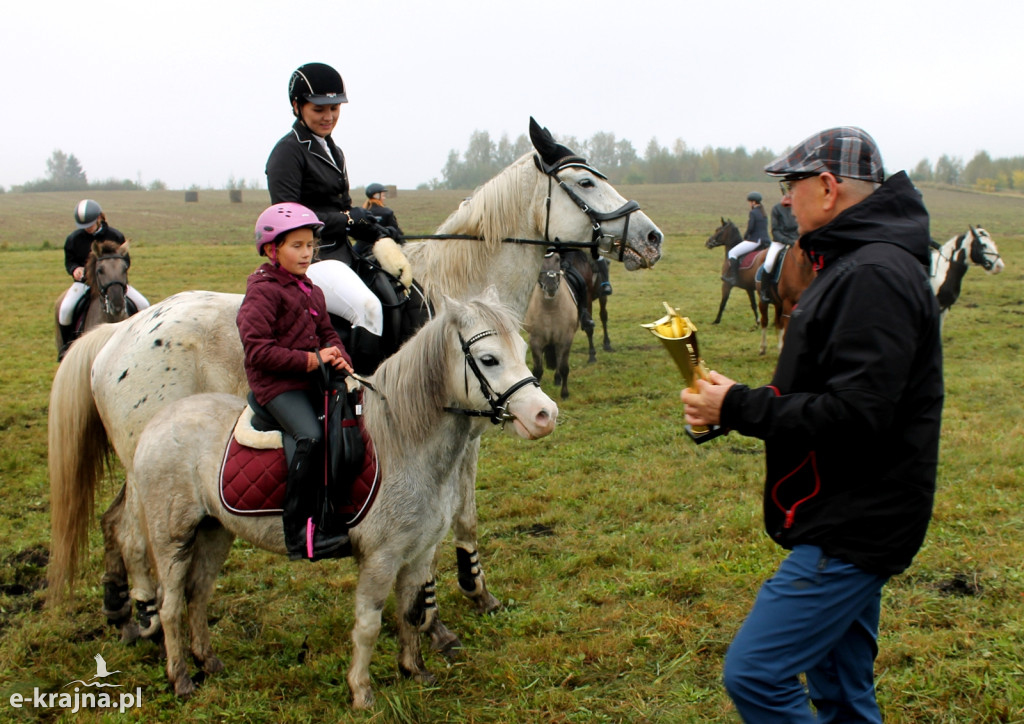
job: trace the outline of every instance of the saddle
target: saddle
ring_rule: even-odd
[[[227,443],[219,475],[221,503],[232,514],[250,516],[282,515],[288,468],[282,434],[269,414],[262,411],[250,393],[250,404],[243,409]],[[361,421],[359,392],[341,393],[341,397],[354,396],[333,409],[342,411],[330,414],[331,451],[328,457],[330,472],[326,478],[326,495],[338,523],[350,528],[359,523],[371,508],[379,488],[380,474],[377,455]],[[346,413],[343,408],[351,405],[352,413]]]
[[[357,245],[351,248],[352,256],[351,266],[370,291],[380,300],[383,314],[383,331],[379,340],[372,340],[369,344],[353,335],[350,322],[342,317],[330,314],[331,322],[352,359],[354,371],[364,375],[371,374],[382,361],[390,356],[426,322],[433,316],[434,310],[415,280],[407,295],[404,286],[380,267],[370,252],[372,245]]]
[[[739,268],[744,270],[749,269],[754,265],[756,256],[763,250],[760,246],[759,248],[745,254],[740,259],[740,263]]]

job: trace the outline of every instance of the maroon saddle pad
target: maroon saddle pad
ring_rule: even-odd
[[[257,449],[241,445],[231,434],[222,462],[220,477],[220,490],[221,502],[228,511],[237,515],[280,515],[283,511],[287,470],[283,448]],[[377,456],[371,440],[360,423],[365,450],[362,468],[353,484],[350,505],[339,507],[338,512],[348,527],[354,526],[366,515],[375,499],[379,487],[380,475]]]
[[[763,250],[759,248],[742,256],[740,260],[740,269],[747,269],[753,266],[756,256]]]

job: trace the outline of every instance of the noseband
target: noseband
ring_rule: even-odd
[[[559,171],[568,168],[582,168],[607,182],[607,177],[586,163],[585,159],[579,157],[571,156],[561,159],[550,165],[546,164],[536,153],[534,159],[535,164],[548,178],[548,194],[546,200],[545,241],[554,245],[568,245],[572,243],[561,242],[557,237],[552,243],[549,234],[549,227],[552,187],[553,181],[557,181],[559,186],[567,195],[591,220],[592,228],[592,238],[589,245],[593,258],[597,259],[600,253],[610,253],[614,248],[616,240],[620,241],[618,259],[621,263],[628,244],[628,229],[631,214],[640,209],[639,203],[634,200],[628,201],[616,210],[609,212],[595,211],[559,177]],[[602,232],[601,222],[611,221],[625,217],[623,232],[620,237]]]
[[[998,252],[987,251],[980,235],[974,227],[969,226],[972,237],[970,252],[970,257],[973,262],[980,265],[987,271],[992,271],[996,261],[1002,257]]]
[[[510,398],[520,389],[528,385],[540,386],[538,380],[532,375],[524,378],[513,384],[503,393],[496,395],[482,373],[475,359],[471,353],[471,346],[478,341],[488,336],[497,335],[496,330],[489,330],[478,333],[466,341],[459,332],[459,339],[468,369],[472,371],[480,384],[481,390],[488,400],[490,410],[470,410],[452,407],[443,407],[444,411],[468,416],[489,418],[493,424],[501,424],[515,419],[514,415],[507,411],[507,405]],[[466,372],[466,391],[468,395],[468,372]]]

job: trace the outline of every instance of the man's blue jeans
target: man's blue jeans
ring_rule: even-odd
[[[780,566],[775,576],[764,583],[751,611],[731,645],[725,659],[724,683],[744,721],[760,724],[814,722],[882,722],[875,698],[873,669],[877,648],[881,590],[888,577],[868,573],[841,560],[825,557],[819,547],[798,545]],[[810,696],[818,712],[816,717],[808,704],[808,694],[798,676],[805,672]]]

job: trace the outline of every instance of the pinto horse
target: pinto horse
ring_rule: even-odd
[[[55,603],[73,584],[78,563],[85,551],[97,482],[102,473],[104,455],[114,450],[130,482],[139,432],[164,407],[181,398],[203,392],[224,392],[244,398],[248,390],[235,318],[243,295],[195,291],[176,294],[119,324],[99,328],[74,345],[54,378],[49,407],[49,460],[52,536],[49,597]],[[627,202],[599,171],[561,145],[531,118],[530,133],[535,152],[524,155],[472,194],[436,231],[440,239],[407,243],[404,249],[417,278],[435,306],[443,296],[466,300],[494,284],[501,298],[520,317],[524,314],[547,248],[594,248],[630,271],[652,267],[661,256],[662,233],[635,202]],[[477,546],[475,484],[478,440],[452,466],[460,491],[452,531],[457,554],[459,588],[481,613],[501,606],[487,588]],[[105,551],[104,612],[129,635],[131,601],[119,534],[124,496],[117,496],[101,520]],[[458,639],[435,618],[434,648],[454,645]]]
[[[528,372],[518,318],[501,303],[492,287],[482,298],[464,303],[446,299],[441,312],[377,369],[363,395],[363,424],[376,452],[381,479],[376,497],[366,516],[349,531],[359,571],[355,594],[354,650],[347,678],[357,710],[373,705],[369,665],[381,624],[382,605],[393,587],[396,592],[400,671],[420,683],[437,683],[422,661],[419,633],[426,628],[434,609],[420,593],[431,579],[435,550],[451,525],[458,499],[457,481],[450,473],[452,465],[488,426],[487,419],[499,414],[506,432],[530,441],[553,433],[559,409]],[[234,395],[210,393],[179,399],[154,416],[140,436],[135,455],[135,473],[126,490],[125,534],[145,539],[133,547],[141,555],[127,560],[135,589],[156,600],[158,584],[163,593],[158,613],[166,647],[168,678],[178,696],[190,696],[196,688],[189,674],[181,620],[187,606],[191,632],[191,653],[208,674],[224,669],[211,647],[206,608],[218,574],[236,536],[272,552],[286,554],[280,517],[238,515],[224,506],[220,493],[220,474],[224,451],[245,403]],[[156,580],[151,579],[147,555],[155,558]]]
[[[970,226],[968,231],[951,239],[941,246],[935,243],[931,253],[931,264],[930,279],[932,288],[938,300],[943,321],[950,308],[957,300],[961,292],[962,280],[969,267],[969,263],[980,266],[989,274],[997,274],[1003,270],[1004,264],[996,245],[987,231],[980,227]]]
[[[128,283],[128,262],[129,240],[122,243],[110,240],[94,241],[85,268],[83,281],[89,288],[89,294],[79,304],[79,309],[84,310],[84,314],[76,310],[74,323],[77,337],[101,324],[121,321],[129,316],[126,294]],[[67,290],[57,298],[55,305],[55,337],[58,354],[64,345],[59,322],[59,311]]]

